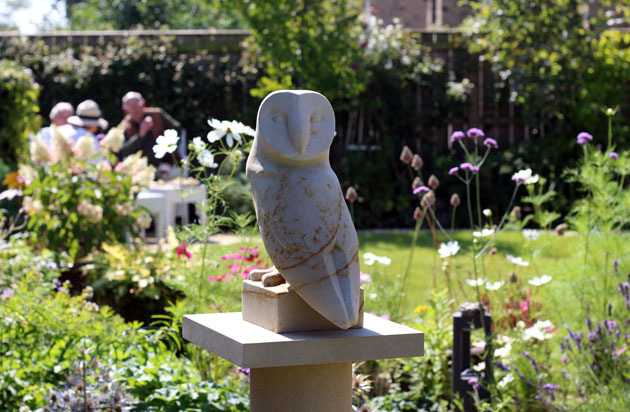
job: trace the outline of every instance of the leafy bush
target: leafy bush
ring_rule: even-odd
[[[26,156],[28,134],[37,131],[39,124],[38,111],[39,113],[38,99],[40,88],[35,82],[31,71],[23,68],[14,62],[6,60],[0,60],[0,157],[3,162],[14,166]]]
[[[178,332],[167,326],[150,331],[139,329],[139,323],[126,323],[106,307],[100,307],[87,300],[92,292],[87,288],[82,295],[72,297],[68,292],[68,287],[55,282],[60,273],[49,251],[38,257],[21,239],[0,243],[0,256],[5,264],[0,270],[0,288],[2,292],[0,303],[0,409],[29,411],[44,407],[52,407],[61,392],[84,395],[83,390],[90,390],[90,402],[98,402],[100,375],[106,372],[112,389],[126,389],[126,398],[134,398],[132,410],[155,411],[177,411],[188,409],[215,411],[247,411],[248,401],[238,393],[243,391],[242,384],[228,376],[220,383],[202,382],[200,375],[185,358],[177,358]],[[83,407],[82,399],[74,400]],[[77,368],[83,377],[77,377]]]
[[[148,185],[154,178],[155,170],[139,153],[128,157],[112,170],[110,161],[98,156],[114,156],[106,150],[106,144],[102,154],[94,155],[94,138],[89,135],[81,138],[74,147],[53,127],[53,150],[49,150],[40,139],[36,138],[31,147],[32,166],[20,167],[20,175],[25,183],[23,207],[29,216],[28,227],[34,232],[33,241],[46,248],[61,252],[67,252],[73,260],[77,261],[85,257],[106,241],[125,242],[128,235],[136,233],[141,221],[142,214],[135,204],[135,199],[141,188]],[[113,137],[117,139],[116,148],[122,143],[122,131],[113,128],[102,143],[110,142]]]

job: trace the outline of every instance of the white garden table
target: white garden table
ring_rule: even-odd
[[[146,207],[154,216],[156,227],[156,237],[161,238],[166,235],[168,226],[174,226],[177,213],[178,206],[184,206],[181,208],[182,224],[189,223],[188,209],[187,205],[193,202],[196,206],[204,204],[207,198],[207,191],[205,185],[151,184],[148,189],[144,189],[139,193],[137,203],[142,206]],[[200,224],[205,224],[205,214],[199,212]]]

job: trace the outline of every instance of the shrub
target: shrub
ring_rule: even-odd
[[[29,70],[23,68],[14,62],[6,60],[0,60],[0,158],[4,162],[14,166],[25,157],[26,153],[28,134],[37,131],[39,124],[39,119],[37,115],[39,111],[38,100],[40,90],[33,78],[33,73]]]

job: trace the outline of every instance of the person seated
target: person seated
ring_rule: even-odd
[[[97,103],[92,100],[85,100],[77,106],[76,115],[68,117],[67,124],[57,128],[63,136],[72,140],[76,143],[80,138],[88,134],[92,136],[94,140],[95,148],[96,153],[100,152],[100,145],[96,135],[107,130],[108,122],[101,117],[102,113]]]
[[[58,127],[68,124],[67,120],[70,116],[74,115],[74,108],[70,103],[66,102],[59,102],[53,106],[49,114],[49,118],[52,124]],[[47,147],[51,148],[51,143],[52,131],[50,126],[42,128],[37,135],[43,142]]]
[[[147,157],[149,163],[157,168],[162,164],[172,164],[172,157],[168,156],[162,159],[157,159],[153,150],[157,137],[163,134],[166,129],[176,129],[180,128],[180,124],[164,111],[159,108],[146,107],[146,102],[140,93],[133,91],[129,91],[122,99],[122,108],[126,115],[121,123],[124,131],[125,138],[125,142],[117,154],[120,160],[141,150],[143,156]]]

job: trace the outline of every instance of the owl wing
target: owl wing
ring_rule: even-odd
[[[345,329],[357,323],[359,308],[359,274],[358,239],[337,179],[331,169],[300,168],[296,173],[282,173],[266,184],[253,184],[257,215],[262,239],[274,265],[299,295],[312,307],[336,325]]]

